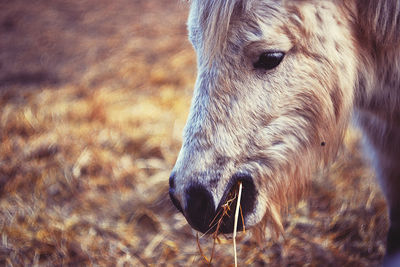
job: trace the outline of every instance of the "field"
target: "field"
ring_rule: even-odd
[[[83,266],[193,266],[206,265],[198,251],[195,233],[172,205],[168,196],[168,178],[180,148],[182,131],[188,113],[196,71],[195,55],[186,38],[187,5],[181,0],[135,0],[95,1],[85,0],[33,1],[16,0],[0,3],[0,266],[49,266],[60,265]],[[346,136],[344,145],[337,159],[330,168],[317,173],[310,186],[309,197],[290,209],[284,220],[285,234],[275,240],[267,233],[267,240],[260,245],[253,239],[250,231],[240,234],[238,240],[238,259],[241,266],[378,266],[383,258],[388,224],[386,205],[372,173],[360,150],[360,134],[352,128]],[[214,266],[233,266],[232,239],[221,235],[213,261]],[[206,255],[211,254],[212,238],[204,237],[199,240]]]

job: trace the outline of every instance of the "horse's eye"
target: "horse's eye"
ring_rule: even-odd
[[[259,59],[253,64],[254,68],[259,69],[270,70],[276,67],[280,64],[283,59],[285,55],[283,52],[262,52],[264,53],[260,54]]]

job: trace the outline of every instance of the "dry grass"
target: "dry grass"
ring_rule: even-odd
[[[212,236],[213,240],[213,243],[211,251],[211,256],[208,258],[204,253],[199,241],[199,233],[196,233],[197,245],[201,256],[204,260],[206,264],[211,265],[214,257],[215,247],[217,242],[220,243],[220,238],[219,238],[221,226],[225,223],[225,220],[230,220],[230,218],[234,218],[234,224],[232,237],[233,241],[233,249],[235,266],[237,266],[237,260],[236,239],[238,227],[239,215],[239,209],[241,214],[241,222],[243,231],[245,234],[245,225],[243,224],[244,220],[240,204],[241,200],[242,188],[242,183],[240,182],[232,188],[228,194],[224,204],[219,208],[209,225],[209,229],[200,237],[202,238],[208,235]],[[235,214],[232,209],[235,204]]]
[[[0,188],[0,264],[12,266],[29,265],[56,265],[183,266],[204,264],[197,249],[195,236],[183,217],[173,208],[168,198],[168,177],[180,147],[182,129],[187,116],[195,73],[195,57],[186,39],[185,20],[187,11],[184,3],[175,0],[59,1],[53,2],[16,0],[9,3],[0,3]],[[387,226],[386,208],[382,196],[374,182],[372,174],[361,157],[357,133],[351,130],[346,138],[346,147],[332,168],[318,175],[312,184],[310,198],[291,208],[288,216],[284,221],[285,237],[275,241],[267,234],[267,239],[261,248],[247,233],[238,237],[238,265],[269,266],[334,266],[341,265],[376,266],[384,253],[384,243]],[[232,240],[222,237],[215,249],[213,263],[217,266],[233,265]],[[212,244],[201,238],[201,246],[210,252]]]

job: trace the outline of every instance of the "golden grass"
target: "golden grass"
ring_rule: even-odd
[[[0,7],[0,17],[2,22],[0,48],[2,60],[0,81],[0,265],[19,266],[25,265],[122,266],[183,266],[204,264],[196,248],[196,238],[183,216],[174,209],[168,198],[168,177],[180,147],[182,130],[186,121],[196,69],[195,56],[186,39],[185,19],[187,12],[185,5],[174,0],[158,1],[154,0],[79,1],[65,1],[56,2],[38,1],[20,3],[16,1]],[[296,207],[291,207],[288,217],[283,220],[285,239],[273,240],[268,231],[263,249],[247,234],[238,236],[237,252],[238,264],[257,266],[350,265],[365,266],[378,264],[384,252],[384,243],[387,226],[386,208],[381,193],[373,181],[373,176],[362,159],[357,135],[351,130],[346,138],[346,145],[332,168],[316,175],[311,186],[311,196]],[[213,255],[213,265],[218,266],[232,266],[232,241],[221,235]],[[209,252],[213,245],[201,239],[198,243]]]

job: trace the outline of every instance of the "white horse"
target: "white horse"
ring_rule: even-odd
[[[212,221],[234,184],[241,180],[244,187],[242,202],[245,226],[254,226],[268,220],[273,222],[277,230],[282,230],[280,215],[287,205],[302,197],[307,181],[318,166],[329,162],[336,153],[348,124],[349,118],[353,113],[365,135],[367,154],[371,156],[389,206],[391,224],[387,242],[387,255],[396,255],[400,250],[400,0],[192,0],[188,22],[189,38],[197,53],[198,65],[198,75],[188,121],[185,128],[182,148],[170,179],[170,195],[173,202],[184,215],[192,227],[203,232],[212,230]],[[233,221],[230,216],[219,230],[223,232],[233,232]]]

